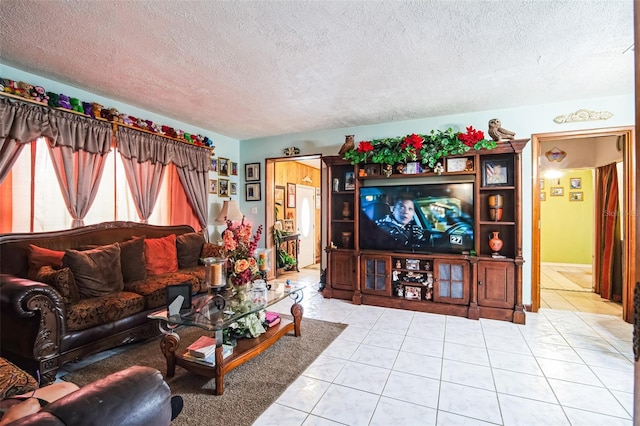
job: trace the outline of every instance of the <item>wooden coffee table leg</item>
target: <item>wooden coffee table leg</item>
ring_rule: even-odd
[[[174,376],[175,372],[176,358],[176,351],[179,345],[180,341],[180,337],[175,333],[165,333],[160,343],[160,347],[163,354],[166,360],[167,364],[167,372],[166,377],[170,378]]]
[[[293,317],[294,323],[294,333],[297,337],[301,336],[301,321],[303,314],[304,310],[303,306],[295,302],[291,307],[291,313]]]
[[[222,345],[216,346],[215,357],[216,362],[215,369],[215,381],[216,379],[215,395],[222,395],[224,391],[224,384],[223,353],[223,349]]]

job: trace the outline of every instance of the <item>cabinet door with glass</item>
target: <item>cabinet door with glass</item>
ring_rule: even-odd
[[[433,300],[436,302],[460,304],[468,304],[469,300],[469,263],[465,260],[461,261],[439,259],[434,261],[434,291]]]
[[[362,293],[383,295],[387,296],[391,296],[391,282],[390,278],[391,272],[391,258],[387,256],[381,256],[363,255],[361,259],[362,287],[361,289]]]

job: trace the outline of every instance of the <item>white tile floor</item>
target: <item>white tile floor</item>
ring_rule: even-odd
[[[527,313],[525,325],[483,319],[476,321],[463,318],[352,304],[346,301],[323,298],[314,285],[307,289],[304,302],[305,317],[345,323],[350,325],[254,424],[258,425],[400,425],[628,425],[632,424],[633,382],[632,326],[615,316],[544,308],[537,313]],[[304,270],[298,276],[284,277],[316,284],[319,276],[318,270]],[[287,313],[289,301],[285,301],[275,309]]]

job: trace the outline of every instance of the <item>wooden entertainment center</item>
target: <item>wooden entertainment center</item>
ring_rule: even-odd
[[[328,259],[324,297],[350,300],[355,303],[466,317],[472,319],[487,318],[525,324],[525,315],[522,299],[522,249],[521,154],[529,139],[500,141],[495,149],[477,151],[471,150],[462,155],[442,159],[444,170],[440,175],[431,171],[407,174],[408,167],[394,167],[394,173],[387,177],[381,174],[379,165],[353,165],[338,156],[322,157],[327,169],[326,192],[328,196],[326,238]],[[371,185],[410,185],[414,182],[429,183],[473,183],[473,250],[463,250],[454,254],[425,250],[411,252],[405,251],[365,250],[360,248],[360,221],[364,220],[360,197],[361,189]],[[439,224],[432,232],[446,232],[447,224]],[[500,248],[490,247],[489,242],[495,243],[498,238],[503,242]],[[499,214],[495,210],[496,198],[500,201],[501,208]],[[446,234],[453,244],[457,242],[455,234]],[[420,215],[423,219],[432,212],[423,210]],[[426,208],[416,206],[416,211]]]

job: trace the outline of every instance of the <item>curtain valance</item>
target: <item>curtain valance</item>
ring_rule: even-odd
[[[171,162],[175,164],[178,168],[183,168],[200,172],[208,171],[210,166],[210,151],[209,149],[176,141],[153,134],[148,133],[125,127],[118,126],[116,133],[117,148],[121,154],[128,159],[135,158],[139,162],[151,161],[153,163],[161,163],[166,165]]]
[[[41,136],[47,136],[54,139],[57,135],[57,132],[51,120],[51,109],[46,106],[37,105],[15,101],[8,98],[0,98],[0,141],[12,141],[18,143],[28,143],[36,139]]]
[[[99,121],[58,110],[50,110],[50,120],[56,131],[55,137],[50,137],[50,142],[53,147],[60,146],[70,147],[74,152],[80,150],[105,155],[110,151],[112,138],[112,123]]]

